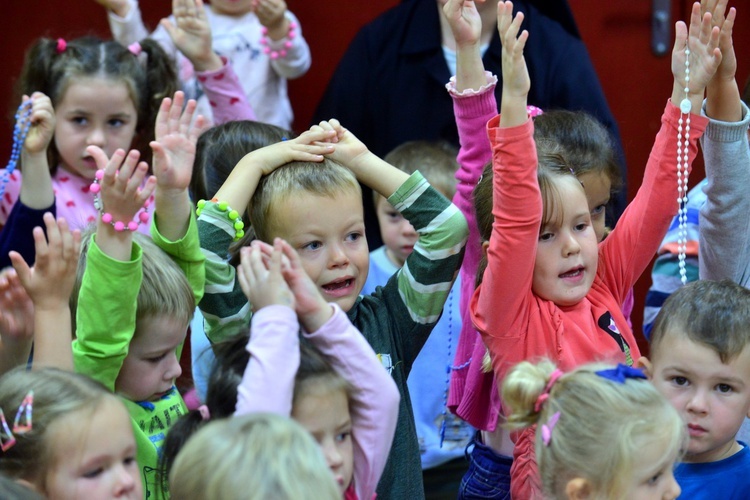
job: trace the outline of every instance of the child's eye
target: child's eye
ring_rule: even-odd
[[[90,479],[96,478],[98,476],[102,473],[104,469],[101,467],[97,467],[99,468],[94,469],[84,472],[82,476],[85,478]]]
[[[350,438],[351,434],[351,431],[347,431],[345,432],[339,433],[336,437],[336,441],[339,442],[343,442]]]
[[[322,243],[318,241],[314,241],[306,244],[302,246],[303,251],[304,250],[316,250],[322,247]]]
[[[123,127],[121,126],[125,125],[125,121],[121,119],[117,118],[116,119],[112,119],[108,121],[108,124],[113,127],[118,128]]]
[[[548,241],[552,239],[553,237],[553,233],[547,232],[543,233],[540,233],[539,237],[539,241]]]
[[[362,238],[362,233],[358,232],[352,232],[347,235],[347,239],[352,242],[355,242]]]
[[[599,215],[604,213],[606,207],[607,206],[603,204],[596,207],[591,211],[591,215],[594,216]]]
[[[157,363],[162,360],[166,357],[167,353],[164,353],[157,356],[151,357],[146,359],[146,361],[153,363]]]
[[[580,223],[575,226],[575,230],[581,232],[579,231],[584,231],[588,226],[588,224],[584,223]]]
[[[663,473],[661,472],[659,472],[648,480],[648,484],[650,485],[654,485],[658,482],[661,477]]]
[[[88,122],[87,118],[81,116],[71,117],[70,121],[77,125],[82,126],[87,124]]]
[[[672,378],[672,382],[676,385],[680,386],[684,386],[688,385],[688,381],[687,378],[681,376],[677,376]]]
[[[717,384],[716,389],[721,393],[729,393],[733,391],[733,389],[730,385],[721,383],[723,384]]]

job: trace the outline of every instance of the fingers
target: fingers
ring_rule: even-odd
[[[17,282],[23,286],[30,281],[31,273],[31,269],[22,256],[17,251],[10,251],[9,256],[13,269],[13,274],[5,273],[3,287],[0,288],[7,290],[7,293],[11,293],[13,287],[13,283]]]

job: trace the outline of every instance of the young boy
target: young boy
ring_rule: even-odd
[[[413,408],[422,464],[425,493],[428,498],[437,493],[456,497],[461,479],[469,466],[464,457],[466,448],[474,432],[471,426],[446,409],[449,383],[444,377],[447,366],[452,366],[462,324],[459,306],[460,276],[453,284],[442,315],[416,359],[407,381]],[[413,251],[418,235],[413,226],[386,198],[374,191],[373,201],[383,245],[370,253],[369,273],[362,294],[373,294],[378,286],[383,286],[403,265],[406,259]],[[410,141],[396,147],[383,160],[409,175],[418,170],[430,184],[448,199],[453,199],[456,190],[457,150],[447,143],[423,141]]]
[[[410,176],[372,154],[355,136],[334,120],[314,127],[300,137],[253,151],[240,161],[216,194],[215,201],[203,203],[198,222],[202,247],[206,255],[207,295],[200,305],[208,324],[207,333],[213,342],[229,334],[229,326],[238,324],[246,329],[249,323],[250,307],[226,259],[228,250],[237,233],[236,221],[227,216],[231,206],[243,212],[252,198],[251,211],[252,229],[258,239],[271,244],[276,236],[286,240],[298,251],[303,266],[326,300],[338,304],[367,339],[398,386],[401,396],[396,437],[377,491],[380,498],[422,498],[424,494],[416,430],[406,381],[414,361],[439,317],[461,263],[467,232],[466,222],[458,209],[429,185],[418,172]],[[358,181],[383,195],[413,224],[419,234],[416,250],[406,260],[402,269],[373,295],[360,297],[368,273],[369,255],[365,237],[362,198]]]
[[[689,499],[744,498],[750,490],[750,448],[734,438],[746,416],[750,415],[750,302],[750,290],[727,280],[717,282],[704,280],[691,283],[672,294],[666,301],[655,321],[652,333],[650,360],[645,358],[639,360],[656,387],[682,415],[686,422],[689,441],[682,463],[676,469],[675,476],[682,489],[682,495]]]

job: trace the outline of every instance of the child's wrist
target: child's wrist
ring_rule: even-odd
[[[267,36],[273,41],[278,41],[286,37],[290,29],[290,21],[284,15],[276,22],[271,25],[266,26],[267,32]]]
[[[199,57],[192,61],[195,71],[200,72],[214,72],[218,71],[224,67],[224,63],[219,55],[212,51],[205,56]]]

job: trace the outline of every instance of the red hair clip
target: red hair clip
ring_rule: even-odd
[[[62,38],[58,38],[57,41],[56,48],[56,52],[59,54],[63,53],[66,50],[67,46],[67,42]]]

